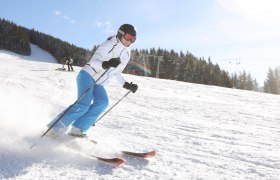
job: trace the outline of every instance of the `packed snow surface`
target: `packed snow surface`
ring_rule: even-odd
[[[63,110],[76,101],[76,77],[80,69],[74,66],[75,72],[59,71],[54,70],[62,66],[58,64],[26,60],[33,60],[34,56],[24,57],[4,51],[0,51],[0,110],[0,179],[136,179],[176,179],[180,180],[193,179],[253,179],[280,179],[280,96],[254,92],[174,81],[128,75],[124,75],[127,81],[137,83],[139,88],[135,94],[131,93],[93,127],[89,132],[89,136],[100,143],[94,145],[81,141],[74,142],[71,146],[77,148],[70,148],[64,144],[51,141],[47,138],[40,139],[40,135],[46,130],[46,124]],[[127,162],[117,168],[88,158],[77,152],[89,153],[105,157],[123,157]],[[109,108],[128,92],[120,86],[114,80],[107,85],[107,90],[110,101]],[[120,150],[142,151],[156,150],[157,154],[153,159],[140,159],[122,156]],[[44,60],[50,54],[41,54],[36,58]],[[32,149],[28,148],[34,143],[39,144]]]

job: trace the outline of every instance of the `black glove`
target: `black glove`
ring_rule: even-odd
[[[119,57],[117,58],[112,58],[108,61],[104,61],[102,64],[102,68],[105,69],[107,69],[111,67],[117,67],[121,62]]]
[[[138,87],[138,85],[137,84],[133,84],[131,81],[130,85],[128,82],[125,82],[123,86],[123,88],[130,90],[134,93],[137,91]]]

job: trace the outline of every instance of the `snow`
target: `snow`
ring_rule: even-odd
[[[157,154],[154,158],[143,160],[124,156],[126,163],[117,168],[83,156],[65,145],[49,141],[47,138],[39,139],[40,135],[46,130],[46,124],[61,111],[76,101],[76,76],[80,69],[79,67],[74,67],[75,72],[69,72],[55,71],[59,64],[34,61],[27,60],[44,60],[51,59],[49,54],[32,45],[38,52],[36,58],[32,55],[22,57],[6,51],[0,51],[0,97],[1,101],[0,106],[0,179],[164,179],[253,179],[280,179],[280,96],[254,92],[166,80],[128,75],[124,75],[127,80],[138,84],[140,89],[134,94],[130,94],[90,130],[89,136],[100,143],[94,147],[85,142],[73,142],[79,144],[79,151],[107,157],[121,156],[119,150],[130,150],[137,151],[156,150]],[[110,103],[109,108],[120,99],[127,91],[118,85],[116,81],[112,81],[107,87]],[[34,143],[39,144],[30,151],[29,147]]]
[[[36,61],[52,63],[57,63],[57,61],[52,55],[33,44],[31,44],[31,55],[29,56],[18,55],[18,54],[4,50],[0,50],[0,59],[6,59],[23,60]]]

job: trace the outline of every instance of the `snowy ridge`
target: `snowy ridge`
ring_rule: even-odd
[[[0,50],[0,59],[6,59],[23,60],[35,61],[44,62],[53,63],[57,63],[57,60],[49,53],[43,50],[36,45],[32,44],[30,44],[31,50],[31,55],[29,56],[18,55],[18,54],[8,51],[4,50]]]
[[[99,142],[98,146],[94,147],[84,142],[79,142],[84,151],[110,157],[120,156],[119,150],[149,150],[154,149],[158,152],[155,158],[147,160],[128,158],[125,164],[118,168],[114,168],[105,164],[86,158],[64,146],[46,140],[40,141],[39,148],[29,149],[30,145],[35,142],[44,130],[47,123],[56,115],[76,100],[76,76],[80,68],[74,66],[75,72],[63,72],[54,70],[62,65],[57,64],[11,59],[0,51],[0,97],[1,101],[0,106],[0,179],[183,179],[279,179],[280,175],[280,105],[280,96],[260,93],[187,83],[128,75],[124,78],[139,84],[139,89],[135,94],[131,94],[118,105],[95,126],[90,130],[89,135]],[[114,81],[107,87],[110,100],[109,108],[113,104],[127,92]]]

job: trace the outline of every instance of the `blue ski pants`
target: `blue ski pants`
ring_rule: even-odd
[[[105,89],[102,85],[94,85],[86,94],[85,96],[72,107],[54,127],[55,128],[59,128],[66,127],[70,125],[80,129],[84,133],[94,124],[101,113],[107,108],[108,104],[108,98],[107,93]],[[81,70],[77,77],[77,81],[78,97],[82,96],[89,87],[95,83],[94,79],[85,71]],[[62,112],[49,124],[51,124],[58,119],[63,112]]]

